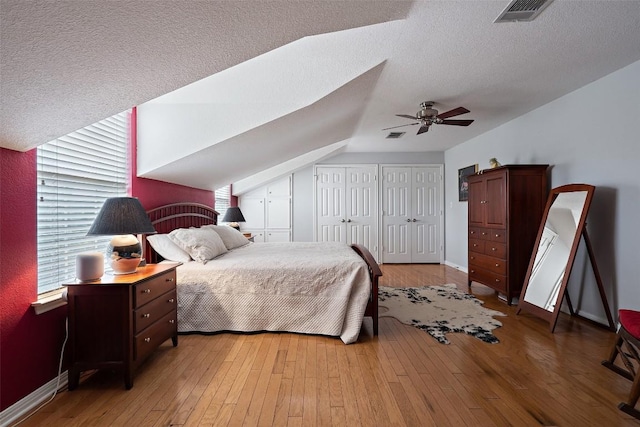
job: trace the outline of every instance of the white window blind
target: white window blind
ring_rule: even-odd
[[[75,279],[75,259],[80,252],[97,251],[105,253],[109,236],[85,236],[104,202],[107,198],[127,195],[127,168],[130,112],[126,111],[37,147],[37,182],[38,290],[39,294],[61,287],[62,282]]]
[[[219,214],[218,221],[221,221],[230,205],[230,200],[231,194],[230,189],[230,185],[215,190],[215,197],[214,208]]]

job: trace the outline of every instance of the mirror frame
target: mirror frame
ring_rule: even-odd
[[[602,284],[586,229],[586,220],[591,204],[595,190],[595,186],[584,184],[569,184],[552,189],[549,194],[527,271],[521,293],[516,314],[524,310],[550,322],[550,332],[554,331],[565,295],[571,315],[587,319],[574,312],[569,296],[566,292],[567,286],[579,245],[581,237],[584,236],[589,256],[609,322],[609,328],[613,330],[614,326],[613,322]],[[534,263],[552,204],[560,194],[565,193],[586,191],[587,194],[570,250],[564,273],[553,312],[545,310],[544,308],[525,301],[524,297],[529,286]]]

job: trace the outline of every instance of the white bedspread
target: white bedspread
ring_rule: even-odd
[[[346,244],[334,243],[317,243],[290,242],[286,243],[253,243],[231,251],[204,264],[193,262],[186,263],[178,267],[178,332],[257,331],[283,331],[338,336],[347,344],[357,340],[370,293],[371,284],[366,263]]]

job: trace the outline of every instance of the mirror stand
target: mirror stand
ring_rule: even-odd
[[[585,184],[571,184],[551,189],[523,286],[516,314],[524,310],[550,322],[550,332],[554,331],[563,301],[566,300],[571,316],[579,317],[601,326],[601,323],[583,316],[575,311],[567,289],[570,274],[574,263],[581,237],[583,237],[608,321],[608,329],[615,330],[615,326],[607,300],[606,295],[589,236],[586,229],[586,219],[593,196],[596,187]]]
[[[598,268],[586,227],[585,226],[582,233],[592,268],[606,315],[608,323],[608,329],[612,331],[616,330],[614,321],[608,303],[602,280]],[[571,316],[575,316],[601,326],[606,326],[589,318],[585,317],[574,311],[569,294],[565,285],[565,288],[562,293],[563,296],[566,300]],[[553,334],[559,313],[559,310],[555,312],[552,319],[551,318],[550,330]],[[562,304],[562,298],[558,303]]]

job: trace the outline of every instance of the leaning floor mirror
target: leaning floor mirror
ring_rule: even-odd
[[[517,315],[523,310],[550,322],[550,332],[554,331],[562,304],[565,299],[571,315],[581,317],[573,308],[566,288],[581,238],[583,237],[611,330],[615,329],[613,321],[586,228],[586,219],[596,187],[585,184],[571,184],[552,189],[549,195],[524,283],[516,312]]]

